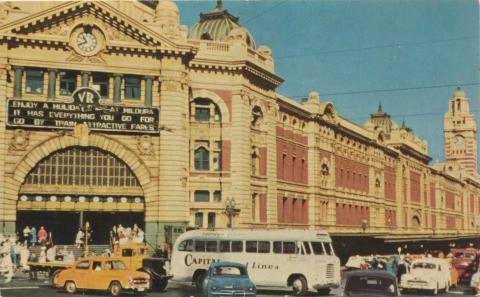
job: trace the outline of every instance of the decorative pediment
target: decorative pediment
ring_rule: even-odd
[[[132,18],[123,12],[103,1],[82,1],[80,2],[65,2],[38,13],[33,14],[0,27],[0,34],[3,38],[19,40],[27,40],[35,42],[59,44],[71,46],[72,32],[80,26],[88,26],[97,28],[102,33],[106,49],[118,49],[123,48],[144,51],[168,50],[170,52],[191,52],[191,47],[177,43],[153,30],[144,24]]]

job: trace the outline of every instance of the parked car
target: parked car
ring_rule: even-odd
[[[448,292],[451,285],[451,274],[448,261],[446,259],[434,258],[421,258],[423,259],[418,259],[412,262],[408,272],[402,276],[400,285],[401,291],[414,290],[429,290],[434,296],[441,290]]]
[[[465,249],[451,249],[450,253],[452,253],[454,257],[452,263],[459,275],[460,281],[465,282],[469,282],[472,276],[478,269],[479,262],[480,256],[480,251],[476,249],[472,248],[467,248]]]
[[[69,293],[73,294],[79,289],[87,289],[105,291],[109,291],[112,296],[119,296],[123,290],[128,290],[136,292],[143,292],[149,289],[150,285],[150,278],[147,273],[128,269],[124,262],[120,259],[116,258],[87,257],[85,258],[80,258],[72,267],[62,270],[55,275],[53,281],[55,287],[59,288],[63,288]]]
[[[356,270],[348,273],[346,277],[344,289],[341,296],[354,296],[358,297],[381,296],[400,296],[399,290],[396,277],[392,273],[382,270]]]
[[[217,262],[212,264],[211,264],[208,270],[207,275],[203,282],[203,293],[205,297],[220,296],[233,296],[256,297],[256,286],[249,278],[246,266],[242,264],[233,262]]]

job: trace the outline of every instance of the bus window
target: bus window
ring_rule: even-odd
[[[305,241],[303,243],[305,250],[306,254],[309,255],[311,254],[311,250],[310,247],[309,242]]]
[[[257,246],[258,242],[256,241],[246,241],[246,252],[249,253],[256,253],[257,251]]]
[[[331,243],[324,242],[323,244],[325,249],[326,254],[329,255],[334,255],[332,245],[331,247]]]
[[[205,252],[205,241],[196,240],[195,243],[195,251],[200,252]]]
[[[230,252],[230,241],[220,241],[220,252]]]
[[[282,253],[282,242],[278,241],[274,241],[276,242],[273,242],[273,253]]]
[[[295,242],[283,242],[283,253],[286,254],[296,254],[297,252],[297,248]]]
[[[324,255],[325,253],[321,242],[311,242],[312,250],[313,248],[313,253],[316,255]]]
[[[241,241],[232,241],[231,244],[231,251],[234,252],[243,252],[243,242]]]
[[[180,251],[193,251],[193,240],[185,240],[179,244],[178,249]]]
[[[268,241],[259,241],[258,244],[258,252],[261,253],[270,253],[270,242]]]
[[[218,242],[216,241],[206,241],[206,251],[209,252],[218,252]]]

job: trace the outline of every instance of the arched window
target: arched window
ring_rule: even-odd
[[[207,32],[202,34],[200,39],[203,40],[212,40],[212,39],[211,35]]]
[[[205,98],[198,98],[192,101],[191,108],[191,112],[194,116],[194,121],[207,122],[211,121],[216,122],[221,122],[221,113],[219,108],[212,100]]]
[[[252,110],[252,114],[251,123],[252,127],[258,127],[260,123],[263,118],[263,113],[260,107],[259,106],[255,106]]]
[[[421,222],[419,216],[415,215],[412,218],[412,227],[417,228],[419,228],[421,224]]]
[[[210,170],[209,169],[209,151],[205,147],[201,146],[195,150],[195,170],[206,171]]]
[[[329,168],[327,164],[325,163],[324,162],[321,166],[321,172],[323,176],[325,176],[329,175]]]

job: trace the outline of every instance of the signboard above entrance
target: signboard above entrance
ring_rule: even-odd
[[[72,95],[72,101],[68,102],[62,101],[33,101],[17,99],[8,99],[8,120],[7,125],[10,127],[15,127],[45,129],[72,129],[78,124],[85,123],[92,131],[104,131],[119,132],[141,134],[154,134],[159,133],[159,108],[151,107],[127,106],[108,103],[102,101],[99,94],[94,90],[86,87],[77,89]]]

